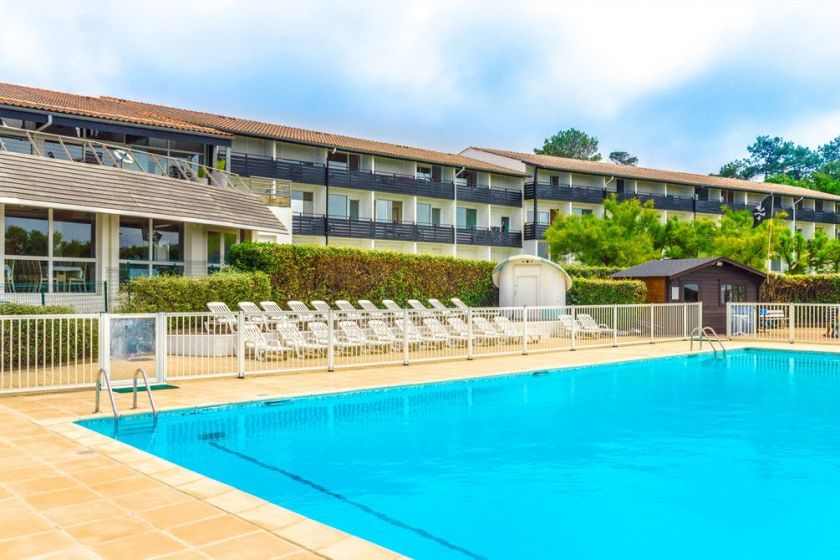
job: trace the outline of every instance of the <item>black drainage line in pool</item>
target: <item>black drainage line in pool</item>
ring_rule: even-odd
[[[258,459],[226,447],[212,440],[208,445],[252,463],[258,466],[282,475],[324,494],[344,502],[399,528],[411,531],[419,536],[437,543],[447,548],[465,555],[476,560],[487,560],[485,557],[454,544],[423,529],[412,526],[373,509],[366,505],[355,501],[292,472],[263,462]]]

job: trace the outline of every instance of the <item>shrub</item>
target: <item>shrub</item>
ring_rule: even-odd
[[[232,264],[240,270],[263,271],[270,275],[273,298],[279,302],[294,300],[310,301],[319,299],[331,302],[340,299],[356,300],[365,298],[379,303],[383,298],[392,299],[402,305],[410,298],[424,300],[435,298],[445,302],[452,297],[458,297],[471,306],[496,305],[499,296],[492,282],[493,262],[424,255],[413,255],[394,252],[332,247],[322,247],[260,243],[245,243],[232,246],[231,252]]]
[[[645,303],[647,289],[643,282],[636,280],[609,280],[593,278],[575,278],[572,287],[567,293],[567,304],[572,305],[626,304]]]
[[[92,320],[32,317],[24,319],[11,318],[3,321],[3,328],[0,337],[0,353],[8,370],[38,366],[43,368],[71,364],[77,361],[84,362],[97,359],[98,347],[98,321]],[[64,306],[43,306],[5,302],[0,304],[0,316],[22,316],[65,315],[74,313],[73,308]]]
[[[771,274],[761,286],[760,297],[761,301],[770,302],[795,303],[840,303],[840,274],[800,275],[787,275]]]
[[[224,271],[205,277],[163,276],[133,278],[125,287],[126,301],[119,311],[139,313],[166,312],[200,312],[207,311],[206,303],[213,301],[223,301],[235,311],[239,301],[263,301],[271,298],[271,288],[268,276],[261,272],[246,272]]]
[[[609,279],[612,274],[621,270],[621,267],[595,266],[576,264],[561,264],[562,268],[571,276],[574,278],[592,278]]]

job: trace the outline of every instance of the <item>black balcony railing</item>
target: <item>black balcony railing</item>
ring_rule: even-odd
[[[469,186],[465,185],[461,186],[457,186],[457,196],[459,201],[472,202],[519,207],[522,205],[522,193],[518,190],[490,188],[490,187],[474,185]]]
[[[838,214],[834,212],[820,211],[815,211],[814,216],[814,221],[822,223],[833,224],[840,223],[840,220],[838,220]]]
[[[695,211],[699,213],[716,214],[723,214],[722,204],[723,205],[720,201],[706,200],[696,200],[695,203]]]
[[[307,214],[298,214],[293,214],[293,235],[306,235],[325,236],[326,224],[325,216],[321,215]]]
[[[299,235],[311,235],[324,236],[327,231],[330,236],[356,238],[401,241],[414,241],[444,243],[452,243],[454,239],[454,227],[446,225],[418,224],[407,222],[388,222],[359,218],[347,218],[331,217],[327,218],[323,215],[301,214],[293,214],[293,233]]]
[[[693,196],[682,196],[668,195],[653,193],[617,193],[618,200],[626,200],[636,198],[642,202],[653,201],[654,208],[661,210],[673,210],[678,211],[693,212],[695,209]]]
[[[458,228],[456,233],[457,239],[457,243],[463,244],[489,246],[512,247],[521,247],[522,243],[522,237],[520,232],[507,231],[502,231],[498,229],[478,228]]]
[[[542,224],[526,223],[524,229],[524,240],[539,240],[544,238],[546,232],[550,226],[547,224]]]
[[[423,196],[428,197],[450,199],[454,199],[454,184],[450,183],[421,179],[393,174],[376,173],[362,170],[347,170],[329,168],[329,185],[334,186],[393,193],[397,194]]]
[[[533,199],[535,196],[540,199],[549,200],[569,201],[573,200],[572,186],[568,185],[553,185],[546,183],[537,183],[535,188],[534,182],[530,182],[525,185],[524,199]]]
[[[239,175],[291,180],[295,182],[324,185],[326,178],[326,166],[322,164],[289,160],[274,160],[269,157],[238,153],[231,153],[231,170],[237,169]]]

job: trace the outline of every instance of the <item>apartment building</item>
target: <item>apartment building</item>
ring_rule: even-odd
[[[697,216],[720,217],[723,204],[733,208],[751,208],[771,192],[776,196],[776,209],[787,213],[791,226],[809,237],[820,227],[830,236],[838,235],[838,197],[801,188],[693,174],[552,157],[505,150],[471,147],[457,154],[110,97],[89,97],[0,83],[0,130],[59,135],[79,141],[96,141],[123,148],[148,172],[169,176],[210,175],[217,170],[259,198],[282,227],[247,228],[210,233],[180,260],[224,264],[227,245],[242,239],[289,243],[356,247],[496,260],[520,253],[548,255],[544,234],[555,215],[603,213],[602,200],[608,196],[652,200],[664,219],[673,216],[688,220]],[[131,259],[120,259],[124,271],[131,268]],[[176,273],[189,268],[204,269],[185,265],[171,269]]]
[[[589,214],[601,215],[603,211],[602,200],[614,194],[619,200],[631,198],[653,202],[663,221],[672,216],[685,221],[701,217],[720,219],[724,206],[737,210],[752,209],[769,195],[774,195],[774,209],[776,213],[784,212],[791,228],[811,239],[819,228],[832,238],[840,237],[840,215],[837,210],[840,197],[803,188],[698,174],[580,160],[498,149],[473,147],[463,150],[462,155],[519,171],[525,175],[523,190],[525,218],[523,232],[523,252],[547,257],[547,246],[543,236],[556,215]]]

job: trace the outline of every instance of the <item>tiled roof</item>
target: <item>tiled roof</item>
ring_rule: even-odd
[[[206,126],[161,115],[152,115],[134,108],[129,105],[107,98],[85,96],[0,82],[0,105],[104,120],[206,134],[228,136],[229,134]]]
[[[788,196],[813,198],[840,202],[840,197],[830,194],[799,187],[692,173],[606,163],[490,148],[472,147],[471,150],[479,151],[520,161],[527,164],[553,170],[602,175],[641,180],[747,191],[770,193]]]
[[[169,118],[235,134],[275,139],[314,145],[388,157],[403,159],[509,175],[522,176],[521,172],[457,154],[366,139],[344,135],[322,132],[234,117],[115,98],[104,97],[103,99],[129,107],[133,110],[165,118]]]
[[[742,269],[761,277],[766,277],[764,273],[731,260],[724,257],[709,257],[705,258],[673,259],[652,260],[612,274],[611,277],[616,279],[623,278],[673,277],[718,261],[724,262]]]
[[[0,156],[0,201],[10,204],[31,204],[69,208],[137,216],[160,218],[284,234],[288,233],[285,227],[259,197],[250,193],[237,191],[230,188],[192,183],[172,178],[117,168],[4,152]]]

